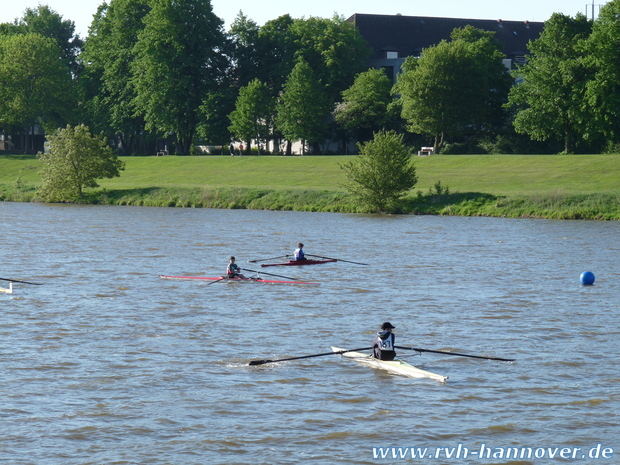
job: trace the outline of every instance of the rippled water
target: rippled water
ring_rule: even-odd
[[[37,282],[44,285],[15,284],[13,295],[0,294],[1,406],[0,462],[14,464],[362,464],[387,463],[373,456],[373,447],[426,447],[431,455],[441,448],[549,447],[618,448],[620,399],[619,395],[620,223],[471,218],[351,215],[313,213],[75,206],[0,203],[1,277]],[[329,352],[331,345],[349,348],[369,346],[380,323],[393,322],[399,345],[518,359],[512,363],[430,354],[406,356],[409,363],[450,377],[446,383],[391,375],[334,355],[251,367],[249,360],[282,358]],[[319,266],[266,268],[269,273],[319,281],[321,286],[247,285],[160,280],[158,274],[220,276],[232,253],[243,268],[258,269],[246,261],[291,253],[298,240],[306,243],[306,252],[370,264],[366,267],[343,262]],[[452,459],[426,457],[426,463],[566,463],[564,459]],[[581,286],[579,276],[588,269],[597,276],[594,286]],[[577,463],[620,463],[618,456],[593,461],[579,453]]]

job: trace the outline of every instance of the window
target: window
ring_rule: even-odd
[[[514,61],[518,64],[525,64],[527,61],[526,57],[524,56],[515,56]]]
[[[395,59],[399,58],[399,55],[397,51],[387,51],[386,54],[386,58],[389,59]]]

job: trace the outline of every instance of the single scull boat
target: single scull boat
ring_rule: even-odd
[[[359,352],[350,351],[341,354],[342,356],[351,358],[357,361],[373,367],[382,369],[409,377],[416,378],[430,378],[444,383],[448,377],[420,369],[401,360],[385,361],[377,359],[369,355]],[[346,351],[346,349],[335,347],[331,347],[334,352]]]
[[[321,283],[315,282],[291,281],[281,280],[269,280],[258,277],[254,278],[239,278],[241,277],[230,278],[226,276],[214,277],[202,277],[180,276],[171,276],[159,275],[160,278],[165,279],[187,280],[206,281],[215,282],[213,281],[218,281],[230,283],[232,282],[237,283],[252,283],[275,284],[295,284],[318,285]]]
[[[311,265],[329,263],[337,262],[339,260],[333,259],[324,259],[320,260],[310,259],[304,260],[293,260],[286,262],[281,263],[265,264],[261,264],[261,267],[280,266],[292,266]]]

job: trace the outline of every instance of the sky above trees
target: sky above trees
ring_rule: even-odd
[[[249,18],[261,25],[268,21],[288,13],[294,18],[311,17],[331,18],[334,13],[347,17],[355,13],[380,14],[401,14],[411,16],[425,16],[488,19],[546,21],[556,11],[572,17],[580,12],[586,14],[586,5],[591,5],[592,0],[522,0],[518,2],[509,2],[493,0],[474,0],[467,2],[460,0],[435,0],[431,2],[423,2],[407,0],[395,0],[389,3],[366,0],[343,0],[336,2],[329,0],[316,0],[312,2],[292,2],[288,0],[271,0],[267,3],[253,0],[212,0],[213,12],[224,21],[227,29],[241,10]],[[47,5],[66,19],[74,21],[76,25],[76,31],[85,38],[93,15],[103,0],[27,0],[23,2],[6,2],[0,9],[0,23],[11,22],[16,18],[21,18],[26,8],[36,8],[39,4]],[[596,17],[601,4],[607,3],[596,0],[594,10]],[[591,17],[591,6],[587,6],[587,13]]]

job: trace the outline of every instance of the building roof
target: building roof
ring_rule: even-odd
[[[355,25],[373,50],[372,59],[385,58],[385,51],[398,51],[400,56],[418,56],[423,49],[436,45],[443,40],[449,39],[452,31],[456,28],[462,28],[468,25],[487,31],[495,31],[495,37],[504,45],[503,52],[506,56],[526,55],[528,51],[528,41],[537,39],[543,31],[544,22],[490,20],[411,16],[362,14],[356,13],[346,20]]]

